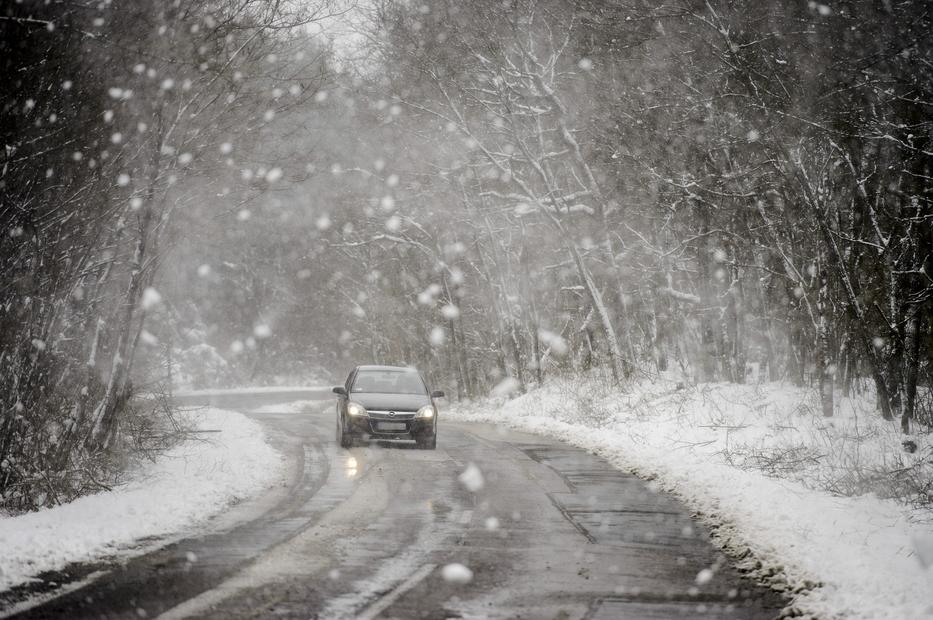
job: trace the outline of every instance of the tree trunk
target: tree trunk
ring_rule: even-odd
[[[920,307],[914,307],[907,324],[907,353],[906,357],[907,369],[905,380],[905,405],[901,417],[901,431],[906,434],[910,432],[910,423],[915,417],[917,386],[920,362],[920,347],[922,327]]]
[[[85,442],[93,449],[105,449],[125,394],[129,363],[127,357],[130,353],[130,342],[135,314],[141,296],[143,283],[146,277],[144,265],[147,255],[154,214],[154,202],[156,186],[161,170],[162,143],[163,131],[161,112],[157,115],[158,127],[153,144],[149,162],[147,187],[142,209],[138,222],[136,244],[131,262],[130,278],[122,303],[122,314],[117,330],[118,335],[109,378],[105,392],[94,413],[94,423]]]
[[[827,310],[828,296],[828,279],[821,256],[819,270],[819,286],[817,302],[818,321],[817,330],[817,345],[819,353],[818,363],[819,367],[819,390],[822,416],[827,417],[832,417],[834,413],[832,360],[830,350],[828,332]]]
[[[867,321],[862,303],[856,294],[854,285],[845,264],[845,260],[827,220],[827,216],[817,198],[811,194],[808,182],[802,172],[798,170],[797,175],[806,200],[814,215],[824,241],[830,252],[830,261],[840,279],[847,303],[846,307],[858,335],[858,339],[865,352],[868,361],[870,365],[878,396],[879,405],[884,419],[889,420],[893,419],[891,394],[882,365],[883,362],[874,344],[874,336],[866,332]],[[789,155],[787,161],[795,161]]]
[[[738,266],[733,263],[733,282],[731,296],[734,331],[732,357],[736,383],[745,384],[747,373],[747,365],[745,335],[746,330],[745,319],[745,302],[742,281],[742,274]]]
[[[601,324],[607,342],[610,365],[614,383],[620,384],[627,374],[623,365],[623,357],[619,348],[619,342],[612,324],[601,294],[596,285],[577,248],[569,241],[568,246],[583,284]]]
[[[475,395],[474,382],[469,363],[465,332],[463,328],[463,319],[457,321],[459,328],[459,364],[462,369],[465,385],[466,395],[471,398]]]
[[[648,288],[647,299],[643,293],[642,299],[649,312],[648,333],[652,360],[657,371],[662,372],[667,370],[668,364],[666,350],[659,341],[660,337],[658,325],[658,305],[659,301],[658,296],[655,292],[653,287]]]

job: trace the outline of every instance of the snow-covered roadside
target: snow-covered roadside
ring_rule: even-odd
[[[286,403],[268,405],[264,405],[251,410],[252,413],[282,413],[293,414],[308,413],[316,410],[325,405],[331,405],[330,402],[315,400],[299,400]]]
[[[127,482],[112,490],[80,498],[66,505],[13,517],[0,518],[0,591],[26,582],[39,573],[61,569],[70,563],[91,561],[116,554],[139,552],[137,541],[179,533],[199,524],[234,503],[257,493],[284,479],[284,457],[266,442],[261,425],[236,412],[207,408],[187,412],[199,429],[221,431],[217,433],[205,433],[197,439],[186,441],[131,474]]]
[[[250,395],[256,394],[273,395],[281,393],[287,394],[296,393],[308,393],[315,394],[319,392],[329,394],[333,386],[323,384],[315,386],[301,385],[294,385],[271,386],[253,387],[229,388],[219,388],[188,390],[180,390],[175,392],[173,396],[182,398],[195,397],[222,396],[239,394]]]
[[[851,401],[841,403],[839,416],[829,421],[812,414],[808,392],[778,385],[758,386],[713,385],[681,390],[670,382],[645,383],[620,396],[593,381],[555,381],[529,394],[509,400],[501,398],[454,406],[446,413],[450,418],[504,424],[513,428],[551,436],[600,454],[619,468],[635,471],[678,495],[716,527],[716,540],[734,555],[746,555],[745,566],[794,596],[793,608],[819,618],[914,619],[933,617],[933,514],[914,511],[870,493],[845,498],[822,490],[855,484],[845,473],[857,467],[870,472],[875,464],[895,459],[907,466],[931,457],[930,437],[912,438],[920,445],[913,455],[904,454],[896,428]]]

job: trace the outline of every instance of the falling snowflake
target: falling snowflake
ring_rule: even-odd
[[[472,462],[467,465],[466,469],[458,476],[459,482],[470,492],[475,493],[481,490],[484,486],[485,482],[481,470]]]
[[[315,222],[316,229],[323,231],[330,228],[332,224],[331,220],[328,215],[324,214],[317,218]]]
[[[520,383],[513,377],[507,377],[499,382],[491,391],[491,395],[500,397],[504,396],[508,396],[519,391],[520,387]]]
[[[549,347],[552,354],[558,357],[563,357],[567,355],[569,351],[569,346],[562,336],[545,329],[539,329],[539,339]]]
[[[143,292],[140,303],[141,308],[146,311],[151,309],[161,303],[162,297],[156,289],[152,287],[147,287]]]
[[[257,324],[254,328],[254,334],[256,338],[263,339],[270,337],[272,335],[272,331],[270,327],[266,324]]]
[[[445,343],[447,338],[447,334],[446,330],[442,327],[438,326],[434,326],[431,330],[429,334],[429,341],[433,347],[440,347]]]
[[[715,573],[709,568],[705,568],[700,570],[696,576],[695,581],[697,585],[703,585],[709,583],[712,579]]]
[[[442,569],[442,578],[447,582],[460,585],[464,585],[470,583],[473,578],[473,573],[469,568],[462,564],[458,563],[452,563],[445,565]]]

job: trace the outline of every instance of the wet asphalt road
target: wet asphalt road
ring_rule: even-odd
[[[681,504],[588,453],[555,441],[481,425],[450,422],[439,416],[439,442],[435,452],[385,443],[343,450],[335,445],[333,405],[324,402],[301,413],[251,413],[264,426],[271,441],[290,458],[288,483],[215,519],[204,531],[123,563],[75,567],[55,578],[71,585],[47,596],[52,600],[32,606],[21,601],[5,608],[17,618],[404,618],[532,618],[551,619],[774,618],[786,602],[742,578],[710,544],[706,533]],[[246,411],[284,398],[279,394],[236,395],[217,400],[213,404]],[[473,462],[483,474],[483,488],[471,493],[457,478]],[[474,575],[468,583],[444,580],[444,567],[452,563],[467,565]],[[713,569],[711,580],[696,579],[702,569]]]

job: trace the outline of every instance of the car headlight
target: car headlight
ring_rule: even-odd
[[[347,406],[347,413],[352,416],[360,416],[366,414],[366,409],[359,404],[354,402],[350,402]]]
[[[435,413],[434,405],[427,405],[418,410],[416,417],[429,419],[434,417]]]

